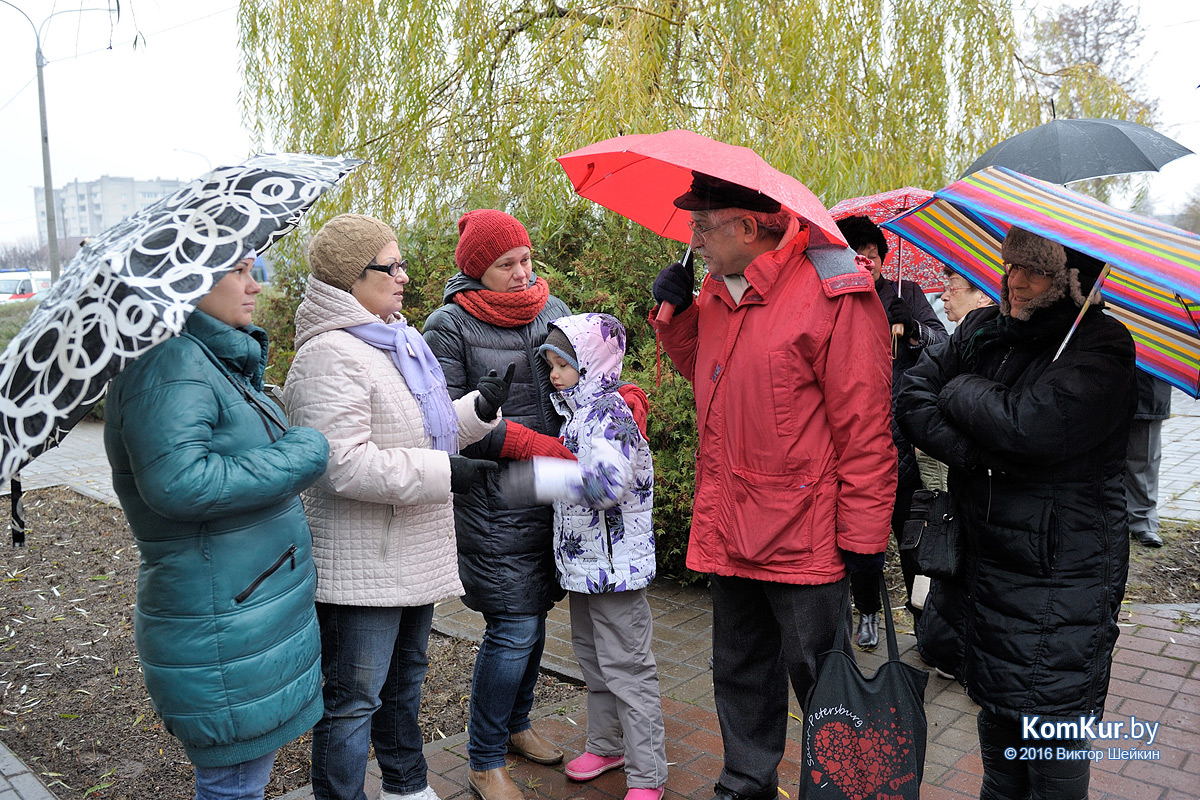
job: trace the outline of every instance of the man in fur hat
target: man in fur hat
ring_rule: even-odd
[[[949,480],[966,544],[965,571],[955,599],[962,611],[963,662],[953,668],[981,708],[977,722],[984,770],[981,799],[1020,797],[1086,800],[1090,763],[1085,759],[1016,760],[1005,756],[1006,748],[1026,746],[1021,725],[1031,717],[1060,720],[1103,715],[1128,564],[1129,538],[1125,512],[1124,459],[1136,397],[1134,346],[1129,331],[1098,304],[1089,307],[1062,353],[1056,356],[1095,279],[1090,262],[1069,257],[1061,245],[1014,226],[1004,240],[1000,307],[972,311],[942,348],[929,349],[903,379],[896,405],[897,422],[909,441],[950,466]],[[1077,751],[1088,748],[1086,739],[1039,740],[1038,745]]]

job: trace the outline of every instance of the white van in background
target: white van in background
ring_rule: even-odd
[[[8,270],[0,270],[0,303],[14,302],[35,299],[50,288],[51,282],[50,271]]]

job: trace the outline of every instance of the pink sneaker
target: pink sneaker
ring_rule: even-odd
[[[630,788],[625,795],[625,800],[661,800],[665,790],[665,786],[655,788]]]
[[[565,774],[569,779],[577,781],[587,781],[595,778],[607,771],[623,767],[625,763],[624,756],[605,757],[586,752],[568,763],[565,768]],[[643,791],[655,791],[653,790],[639,790]]]

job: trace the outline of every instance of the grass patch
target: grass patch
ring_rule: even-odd
[[[24,301],[0,304],[0,349],[6,347],[29,318],[36,305],[36,301],[28,300]]]

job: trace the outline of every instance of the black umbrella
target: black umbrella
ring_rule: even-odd
[[[1156,171],[1170,161],[1193,152],[1188,148],[1149,128],[1129,121],[1113,119],[1057,119],[1003,140],[992,147],[966,169],[963,178],[988,166],[1002,166],[1035,178],[1059,184],[1091,178],[1135,172]]]
[[[199,300],[250,251],[261,252],[295,227],[304,211],[362,161],[355,159],[295,154],[260,154],[236,166],[218,167],[169,196],[144,208],[92,239],[78,252],[28,320],[0,356],[0,481],[5,481],[80,420],[103,395],[107,382],[138,356],[179,331]]]

